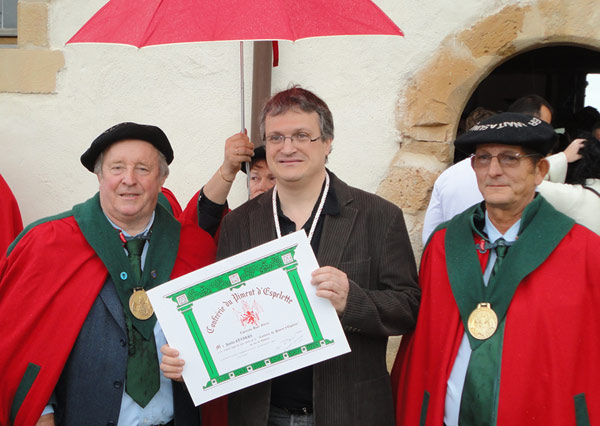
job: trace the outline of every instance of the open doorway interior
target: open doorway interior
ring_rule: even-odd
[[[550,102],[554,111],[552,124],[562,136],[556,150],[562,150],[581,128],[589,130],[600,118],[600,52],[582,47],[560,45],[535,49],[510,58],[495,69],[479,84],[466,104],[461,117],[458,133],[465,130],[465,120],[476,107],[483,107],[497,112],[506,111],[511,103],[523,96],[536,93]],[[455,152],[455,163],[461,159],[461,152]]]

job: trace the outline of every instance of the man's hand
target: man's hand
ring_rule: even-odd
[[[37,420],[36,426],[54,426],[55,424],[54,420],[54,416],[53,412],[48,414],[42,415],[38,421]]]
[[[349,289],[349,282],[346,274],[342,271],[336,268],[330,266],[326,266],[313,271],[311,283],[317,287],[316,295],[330,300],[338,315],[342,315],[346,306]]]
[[[182,373],[183,367],[185,363],[183,359],[179,358],[179,353],[175,348],[171,348],[167,343],[160,348],[162,355],[163,353],[162,361],[160,365],[160,369],[165,377],[179,382],[183,382]]]
[[[583,145],[586,139],[574,139],[568,146],[564,151],[568,164],[578,160],[583,157],[579,154],[579,150]]]
[[[226,140],[225,147],[224,161],[220,169],[224,179],[229,181],[233,181],[238,171],[240,171],[243,162],[250,162],[253,155],[253,150],[254,146],[250,141],[247,135],[243,133],[237,133]]]

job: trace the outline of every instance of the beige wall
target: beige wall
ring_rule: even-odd
[[[281,66],[273,70],[273,90],[284,88],[293,81],[316,91],[330,104],[335,116],[337,133],[330,167],[351,184],[376,192],[403,207],[416,254],[421,252],[420,236],[423,217],[435,178],[451,162],[453,138],[462,109],[474,89],[498,64],[523,51],[552,44],[571,44],[600,49],[600,13],[595,0],[484,1],[468,0],[458,5],[454,2],[425,2],[417,12],[407,1],[379,0],[378,4],[405,30],[406,38],[337,38],[281,44]],[[212,173],[221,162],[223,140],[238,129],[236,44],[216,44],[190,49],[173,46],[167,55],[162,47],[153,51],[86,45],[65,48],[64,43],[105,1],[88,2],[37,0],[20,0],[18,49],[0,49],[0,112],[9,125],[16,123],[0,140],[7,155],[0,159],[0,169],[18,195],[26,223],[67,208],[84,197],[95,187],[94,180],[79,169],[77,158],[94,136],[114,123],[130,119],[162,125],[176,143],[176,158],[189,159],[174,164],[171,184],[184,202]],[[232,202],[234,206],[244,201],[243,180],[238,179]],[[34,179],[29,173],[40,168],[44,169]],[[198,89],[197,100],[185,96]],[[246,65],[247,81],[252,73]]]

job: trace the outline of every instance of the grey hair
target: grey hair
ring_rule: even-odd
[[[332,114],[326,103],[312,92],[302,88],[298,85],[295,85],[290,88],[273,95],[266,103],[262,110],[260,117],[260,132],[262,140],[265,140],[265,121],[267,116],[275,116],[286,113],[291,110],[300,110],[307,113],[314,112],[318,113],[322,141],[334,138],[334,126]]]
[[[166,179],[170,173],[169,166],[166,159],[165,155],[157,149],[158,157],[159,169],[160,177]],[[102,174],[102,166],[104,155],[104,151],[99,154],[94,164],[94,173],[99,176],[103,175]]]

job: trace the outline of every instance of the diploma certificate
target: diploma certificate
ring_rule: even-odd
[[[183,276],[148,291],[149,297],[169,344],[178,349],[186,363],[183,374],[187,387],[196,405],[303,367],[314,364],[351,351],[335,310],[328,300],[316,296],[316,287],[310,284],[311,273],[319,267],[304,231],[298,231]]]

